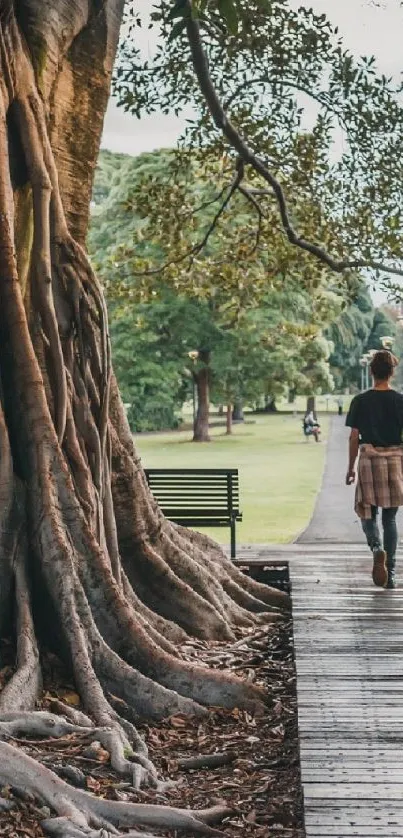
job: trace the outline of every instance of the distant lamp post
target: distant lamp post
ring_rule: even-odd
[[[360,359],[361,371],[361,391],[369,389],[369,366],[373,356],[377,350],[369,350],[368,352],[363,354],[362,358]]]
[[[368,360],[366,355],[364,355],[360,358],[361,374],[361,389],[362,393],[366,388],[367,376],[368,363]]]
[[[196,395],[195,370],[195,364],[199,357],[199,350],[188,351],[188,356],[193,363],[192,382],[192,388],[193,410],[193,427],[195,426],[196,416]]]

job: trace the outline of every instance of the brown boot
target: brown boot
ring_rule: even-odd
[[[388,581],[388,573],[386,565],[386,553],[382,548],[378,548],[373,551],[373,565],[372,578],[375,585],[379,587],[385,587]]]

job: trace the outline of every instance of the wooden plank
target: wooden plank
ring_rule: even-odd
[[[402,838],[402,827],[398,825],[394,827],[376,827],[376,833],[374,833],[372,827],[353,827],[347,824],[343,828],[342,833],[339,827],[325,827],[326,833],[322,827],[318,827],[318,832],[315,827],[309,827],[309,835],[313,838],[329,838],[329,836],[337,836],[337,838],[350,838],[350,836],[359,836],[363,838]]]
[[[343,762],[343,767],[334,766],[330,767],[325,765],[314,768],[304,760],[301,770],[301,774],[304,784],[309,783],[321,784],[338,783],[348,783],[353,784],[360,783],[381,785],[379,784],[387,783],[401,786],[401,796],[403,796],[403,765],[401,761],[397,768],[390,765],[385,763],[383,769],[377,765],[372,767],[364,767],[361,765],[352,766]]]
[[[370,823],[369,818],[375,816],[381,821],[391,818],[393,820],[403,817],[403,798],[399,801],[391,801],[389,806],[385,806],[385,800],[370,800],[346,799],[342,801],[334,801],[328,798],[317,799],[309,800],[310,805],[309,810],[305,815],[308,820],[316,817],[317,822],[332,823],[337,815],[340,819],[344,816],[351,822],[359,823],[364,825]]]
[[[312,799],[323,798],[335,800],[353,800],[370,801],[376,798],[384,803],[386,809],[389,802],[402,800],[403,796],[403,788],[401,783],[378,783],[378,789],[374,788],[376,784],[369,782],[359,783],[361,782],[345,783],[332,782],[328,783],[304,783],[304,797]]]

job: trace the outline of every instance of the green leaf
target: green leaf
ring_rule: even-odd
[[[238,15],[236,7],[234,0],[218,0],[218,7],[221,15],[225,21],[231,34],[236,34],[238,30]]]
[[[177,38],[184,30],[186,26],[186,18],[182,18],[176,22],[172,28],[172,29],[169,36],[168,41],[171,42]]]

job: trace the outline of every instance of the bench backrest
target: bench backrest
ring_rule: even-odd
[[[144,470],[151,490],[163,511],[175,511],[176,517],[183,512],[183,516],[207,515],[215,513],[230,516],[239,514],[239,482],[237,469],[177,469],[155,468]]]

